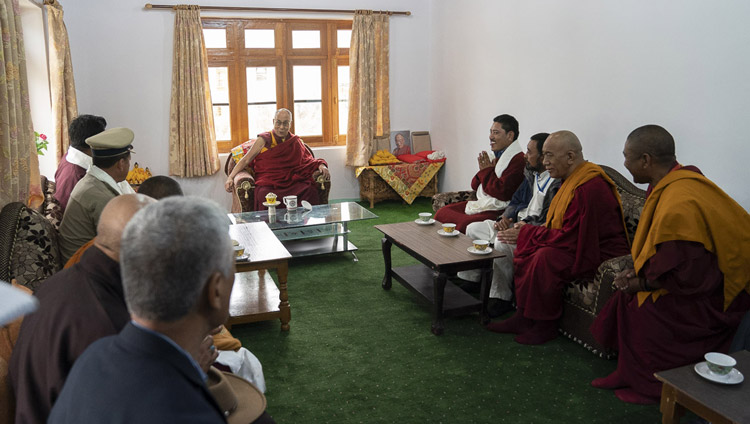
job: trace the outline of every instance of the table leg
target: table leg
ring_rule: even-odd
[[[481,286],[480,297],[482,305],[481,304],[480,319],[480,325],[485,326],[490,320],[487,307],[488,307],[489,292],[492,280],[492,265],[488,268],[483,268],[481,274]]]
[[[431,329],[432,333],[436,335],[440,335],[444,333],[443,312],[444,291],[447,280],[447,276],[444,272],[434,273],[433,281],[434,283],[433,287],[434,291],[433,318],[433,321]]]
[[[279,290],[280,306],[279,304],[281,327],[281,331],[289,331],[290,327],[289,324],[291,317],[290,305],[288,301],[287,281],[288,273],[288,265],[287,261],[283,261],[277,268],[277,274],[279,281]]]
[[[386,238],[382,238],[381,242],[381,246],[384,260],[385,268],[385,272],[383,280],[381,285],[383,289],[388,290],[392,287],[391,266],[391,250],[392,242]]]
[[[662,391],[660,409],[662,413],[662,424],[672,424],[680,422],[680,418],[684,415],[685,411],[684,407],[676,402],[677,394],[677,390],[672,386],[666,383],[664,383],[662,387]]]

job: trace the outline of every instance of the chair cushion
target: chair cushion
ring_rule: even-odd
[[[7,281],[15,278],[18,284],[27,287],[33,291],[45,280],[54,273],[61,269],[61,257],[57,231],[49,221],[38,212],[25,206],[19,202],[14,202],[6,205],[0,212],[0,279]]]

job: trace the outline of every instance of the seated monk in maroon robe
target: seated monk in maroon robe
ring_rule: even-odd
[[[631,249],[635,269],[624,270],[613,281],[619,290],[610,298],[591,327],[592,334],[605,346],[619,350],[617,369],[610,375],[593,381],[592,386],[614,390],[617,397],[629,403],[657,403],[663,386],[654,376],[656,372],[699,362],[708,351],[726,352],[743,315],[750,309],[750,271],[746,263],[750,255],[750,215],[738,204],[693,166],[683,167],[676,162],[674,140],[664,128],[649,124],[630,133],[624,148],[625,166],[631,173],[636,183],[649,183],[648,195]]]
[[[455,223],[458,231],[465,233],[466,227],[473,222],[480,222],[488,219],[495,220],[500,216],[509,203],[516,190],[524,180],[525,160],[523,150],[518,141],[518,121],[512,116],[505,114],[494,118],[489,137],[491,149],[496,156],[493,161],[485,151],[481,152],[478,157],[479,170],[473,178],[471,184],[471,188],[476,191],[477,201],[460,202],[447,205],[441,208],[436,212],[435,219],[443,223]]]
[[[546,224],[542,226],[521,225],[514,257],[514,273],[517,313],[507,321],[490,323],[487,328],[494,332],[518,334],[514,341],[524,344],[542,344],[556,337],[558,331],[557,322],[562,314],[563,292],[566,283],[575,279],[592,277],[603,260],[627,254],[629,247],[624,225],[621,203],[614,183],[599,166],[584,160],[579,140],[571,131],[560,131],[550,135],[543,147],[543,163],[551,177],[563,179],[562,185],[552,201],[548,212]]]
[[[303,199],[314,205],[320,203],[318,192],[314,181],[312,177],[314,172],[320,171],[326,179],[331,178],[325,160],[314,158],[307,149],[298,136],[289,132],[292,119],[291,111],[284,109],[279,109],[276,113],[273,123],[274,127],[271,132],[261,133],[229,175],[225,183],[225,188],[229,193],[233,190],[234,176],[249,165],[253,168],[255,173],[254,210],[262,210],[266,194],[272,192],[276,194],[279,199],[289,195],[296,195],[300,203]]]

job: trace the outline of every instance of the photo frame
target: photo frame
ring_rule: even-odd
[[[410,134],[410,130],[402,130],[398,131],[391,131],[390,148],[390,152],[395,156],[406,154],[412,154],[412,146]]]
[[[414,154],[424,151],[432,151],[430,135],[428,131],[415,131],[411,133],[412,137],[412,149]]]

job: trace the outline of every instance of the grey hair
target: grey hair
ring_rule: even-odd
[[[233,255],[231,241],[228,230],[229,221],[224,211],[215,202],[194,196],[170,197],[145,207],[135,214],[124,230],[120,255],[121,269],[125,298],[130,312],[141,318],[163,322],[173,322],[189,314],[196,304],[206,283],[212,274],[218,271],[228,278],[232,273]]]
[[[273,119],[276,120],[279,113],[284,112],[285,112],[289,113],[290,117],[290,123],[293,119],[293,116],[291,111],[285,108],[280,108],[282,109],[279,109],[275,112],[274,117]]]

